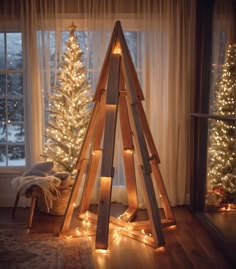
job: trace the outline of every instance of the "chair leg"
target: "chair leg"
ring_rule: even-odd
[[[28,229],[30,229],[32,225],[33,218],[36,202],[36,198],[34,197],[32,197],[31,204],[30,212],[28,224]]]
[[[12,218],[14,218],[16,209],[17,207],[20,195],[19,191],[16,196],[15,203],[14,201],[14,206],[12,212],[12,216],[11,214]]]

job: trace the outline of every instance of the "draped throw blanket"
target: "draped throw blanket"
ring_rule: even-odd
[[[44,196],[46,206],[48,210],[48,212],[51,207],[52,209],[53,201],[55,200],[61,196],[61,194],[58,188],[61,183],[60,179],[54,176],[50,175],[42,177],[38,176],[19,176],[13,179],[11,182],[13,189],[20,193],[21,196],[26,195],[27,192],[31,187],[36,185],[36,186],[40,187]]]

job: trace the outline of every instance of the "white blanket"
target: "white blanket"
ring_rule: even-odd
[[[34,185],[36,185],[40,187],[41,188],[44,195],[45,201],[48,210],[48,212],[51,207],[52,209],[53,201],[56,200],[61,195],[57,187],[61,184],[61,180],[51,175],[49,176],[42,177],[36,176],[20,176],[13,179],[12,178],[11,184],[14,189],[22,195],[25,195],[27,190]]]

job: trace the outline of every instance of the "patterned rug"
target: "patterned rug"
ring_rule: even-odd
[[[16,225],[6,225],[0,224],[0,269],[28,269],[32,268],[37,269],[74,269],[72,268],[81,269],[92,269],[94,266],[89,238],[84,237],[82,238],[65,239],[61,239],[49,234],[27,234],[25,226],[20,224]]]

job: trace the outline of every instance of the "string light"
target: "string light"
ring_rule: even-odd
[[[216,85],[217,87],[215,100],[212,107],[213,113],[226,117],[232,118],[232,121],[215,120],[211,122],[209,138],[208,159],[208,190],[206,204],[215,206],[233,203],[236,203],[236,141],[235,120],[234,122],[235,116],[236,106],[235,102],[236,98],[235,94],[236,92],[236,44],[229,45],[226,61],[223,67],[222,76],[220,82]],[[231,206],[227,206],[222,209],[227,210],[232,208]]]

